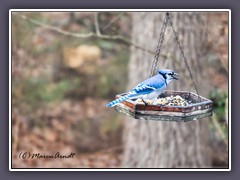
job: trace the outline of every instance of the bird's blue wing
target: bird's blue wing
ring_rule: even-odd
[[[121,97],[120,98],[113,101],[106,105],[108,107],[112,107],[119,103],[121,103],[123,101],[130,99],[141,97],[141,95],[149,94],[155,91],[156,90],[163,88],[165,85],[165,81],[163,79],[159,79],[161,78],[155,76],[155,77],[150,78],[146,80],[139,84],[128,93],[125,96]]]
[[[140,85],[132,89],[133,90],[129,93],[134,95],[135,94],[141,95],[144,94],[148,94],[154,91],[156,89],[153,87],[149,86],[145,84],[141,85]]]
[[[153,77],[152,77],[144,81],[139,84],[134,88],[130,91],[135,91],[141,94],[145,94],[145,92],[147,93],[151,93],[153,91],[161,88],[165,85],[165,81],[164,79],[159,77],[160,76],[155,76]]]
[[[142,83],[135,87],[135,89],[134,87],[130,93],[131,94],[133,95],[131,96],[137,95],[141,95],[148,94],[158,89],[160,89],[166,84],[163,82],[158,83],[153,84],[148,83],[150,84],[146,83]]]
[[[142,95],[148,94],[154,91],[155,89],[154,87],[146,85],[147,84],[142,84],[144,85],[139,85],[134,88],[129,92],[125,95],[111,102],[106,105],[108,107],[112,107],[119,103],[121,103],[121,102],[126,100],[131,99],[137,98]]]

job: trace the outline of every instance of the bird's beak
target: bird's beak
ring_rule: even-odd
[[[179,80],[178,76],[180,75],[176,73],[174,73],[173,78],[174,79]]]

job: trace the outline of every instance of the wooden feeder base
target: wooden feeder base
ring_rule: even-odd
[[[132,100],[128,100],[121,103],[116,106],[115,107],[116,110],[128,116],[132,117],[136,119],[145,120],[168,121],[172,121],[183,122],[196,120],[211,116],[212,114],[213,106],[212,108],[213,103],[212,101],[201,96],[198,97],[195,93],[183,91],[166,91],[162,94],[165,96],[169,96],[173,95],[174,96],[178,95],[182,97],[187,100],[191,100],[193,103],[187,106],[170,106],[150,105],[138,104],[134,101]],[[116,96],[116,98],[118,98],[126,94],[121,94]]]

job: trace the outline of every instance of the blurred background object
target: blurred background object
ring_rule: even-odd
[[[163,164],[151,159],[156,153],[155,159],[161,160],[163,146],[170,152],[180,149],[165,136],[170,136],[171,132],[176,133],[173,137],[178,136],[181,131],[176,130],[182,124],[160,124],[159,137],[152,141],[152,137],[157,137],[154,127],[159,122],[149,122],[151,134],[145,133],[145,142],[136,139],[142,137],[135,129],[141,127],[141,131],[148,132],[144,130],[148,122],[141,122],[131,119],[124,121],[125,117],[111,109],[105,107],[108,101],[113,99],[115,95],[124,92],[149,75],[152,58],[158,38],[161,24],[165,13],[157,12],[140,13],[136,12],[30,12],[12,12],[12,19],[12,157],[13,167],[55,167],[91,168],[116,167],[177,167],[185,165],[180,154],[178,160],[166,154],[167,163]],[[215,107],[213,120],[203,120],[204,126],[199,122],[204,131],[199,131],[192,138],[174,139],[172,141],[195,143],[197,134],[205,134],[202,148],[208,151],[206,156],[197,156],[197,165],[193,163],[192,167],[198,167],[204,165],[204,158],[209,157],[207,165],[211,167],[228,167],[228,132],[226,111],[228,92],[228,12],[210,12],[208,13],[173,13],[173,20],[183,44],[186,55],[194,69],[200,93],[212,99]],[[166,58],[160,57],[159,67],[167,67],[178,70],[185,80],[189,79],[182,58],[178,53],[177,46],[168,27],[162,53]],[[18,154],[25,151],[34,153],[51,154],[56,153],[56,150],[64,154],[73,152],[77,154],[77,158],[69,159],[19,159]],[[192,88],[191,84],[186,80],[184,84],[170,87],[174,89]],[[189,158],[194,156],[187,147],[181,150]],[[149,144],[149,139],[151,144],[149,151],[141,151],[144,143]],[[184,130],[191,129],[190,134],[196,130],[196,125],[186,125],[190,127]],[[193,38],[191,32],[199,33],[203,36]],[[169,142],[169,146],[158,145],[164,141]],[[133,159],[130,155],[135,151],[139,151]],[[147,163],[137,156],[149,158]],[[164,128],[166,133],[161,135]],[[175,56],[176,62],[171,58]],[[196,147],[192,143],[190,147]],[[195,24],[199,25],[196,30]]]

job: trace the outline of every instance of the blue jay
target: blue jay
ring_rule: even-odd
[[[175,76],[179,76],[179,75],[171,70],[167,69],[163,69],[158,71],[158,74],[152,77],[147,79],[135,87],[129,92],[125,95],[113,101],[106,105],[108,107],[112,107],[126,100],[131,99],[138,99],[138,98],[142,99],[146,106],[148,104],[143,100],[145,99],[156,100],[159,95],[164,91],[169,83],[174,79],[178,80],[179,79]]]

